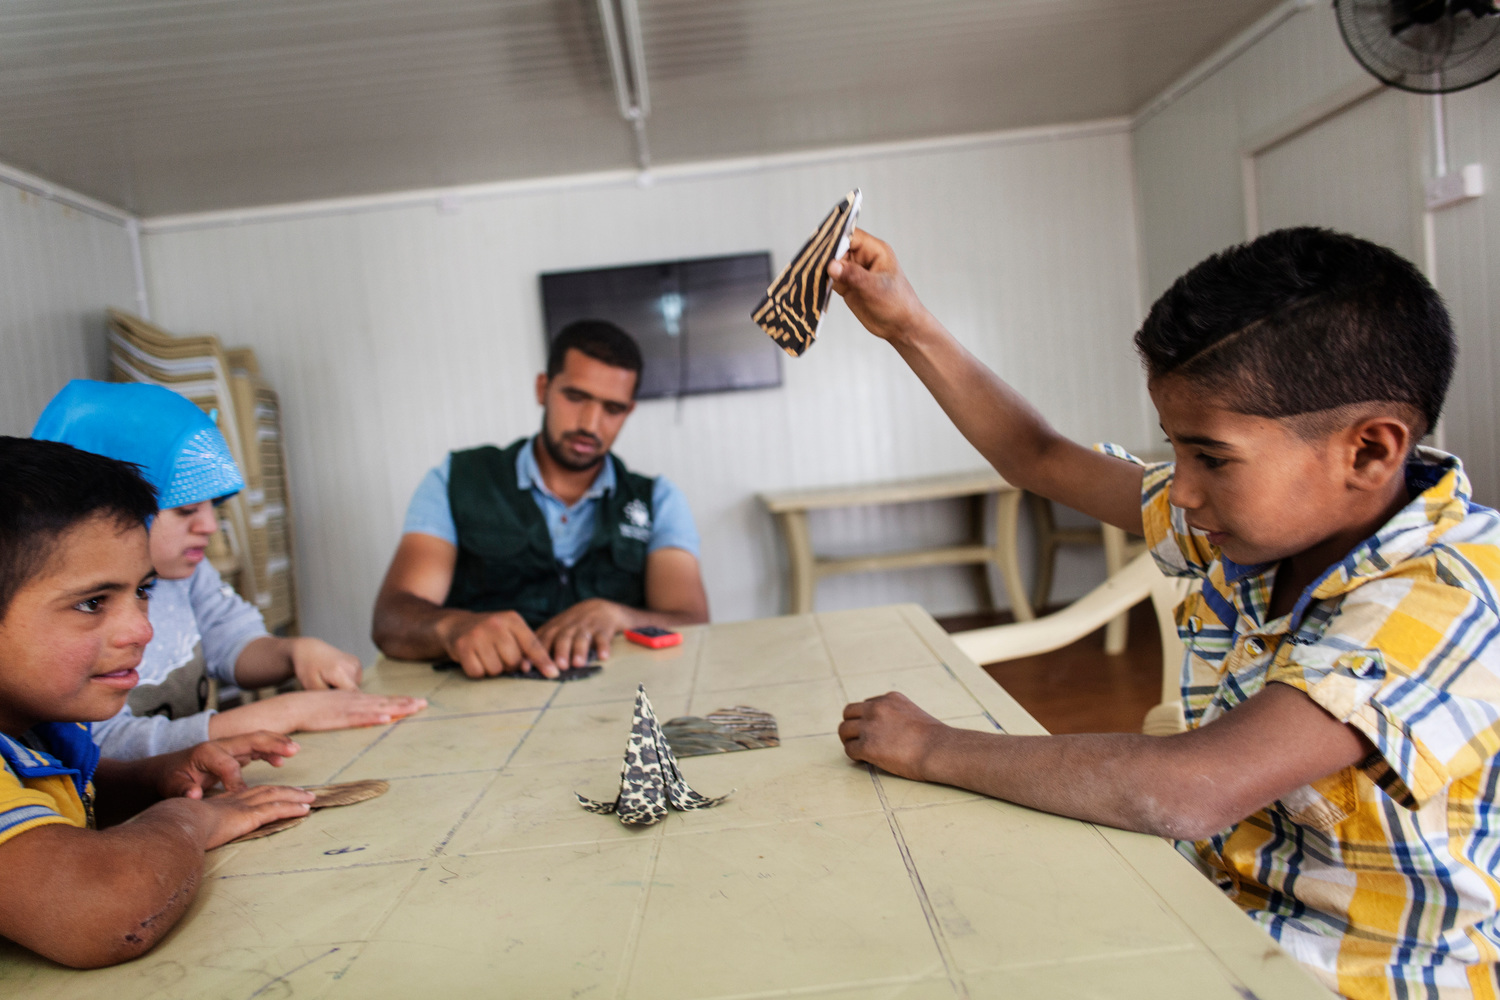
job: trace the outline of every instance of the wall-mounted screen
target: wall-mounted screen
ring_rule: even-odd
[[[579,319],[605,319],[623,328],[637,340],[644,357],[644,371],[637,398],[645,399],[739,389],[774,387],[781,384],[781,350],[750,320],[750,314],[771,281],[770,254],[759,253],[541,274],[541,285],[548,345],[562,328]]]

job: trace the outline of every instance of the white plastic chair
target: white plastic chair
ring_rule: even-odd
[[[1114,621],[1148,596],[1153,601],[1160,632],[1163,655],[1161,702],[1147,714],[1142,731],[1149,735],[1168,735],[1185,729],[1179,689],[1184,647],[1178,637],[1173,612],[1191,588],[1191,581],[1162,575],[1149,552],[1140,554],[1093,591],[1061,611],[1035,620],[956,633],[950,637],[969,658],[981,665],[1057,650]]]

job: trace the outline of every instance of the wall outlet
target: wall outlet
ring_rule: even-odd
[[[1484,181],[1482,164],[1472,163],[1463,167],[1460,171],[1433,178],[1426,183],[1426,207],[1428,211],[1436,211],[1458,203],[1476,198],[1484,193]]]

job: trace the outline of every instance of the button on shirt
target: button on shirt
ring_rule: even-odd
[[[65,824],[81,828],[93,826],[92,807],[93,791],[92,780],[99,756],[90,736],[88,723],[49,723],[37,727],[30,732],[45,749],[40,749],[0,733],[0,820],[0,843],[42,825]]]
[[[546,520],[556,560],[569,568],[581,558],[592,539],[599,499],[616,487],[616,476],[613,457],[607,457],[586,494],[570,507],[546,487],[535,459],[534,437],[518,452],[516,467],[518,487],[529,492]],[[452,456],[445,456],[440,465],[428,472],[413,495],[402,530],[431,535],[457,546],[457,533],[447,495]],[[653,516],[647,552],[670,547],[684,549],[697,557],[701,543],[684,494],[663,476],[653,479]]]
[[[1471,501],[1469,484],[1456,457],[1421,448],[1407,469],[1408,505],[1305,590],[1288,615],[1267,620],[1276,566],[1238,566],[1186,525],[1185,514],[1167,501],[1175,467],[1170,462],[1144,467],[1143,518],[1148,543],[1161,570],[1200,581],[1176,611],[1179,632],[1187,648],[1182,681],[1184,712],[1190,728],[1209,723],[1274,682],[1289,684],[1369,739],[1375,750],[1366,760],[1296,790],[1204,842],[1178,844],[1242,909],[1329,986],[1350,998],[1495,996],[1500,992],[1500,809],[1500,624],[1495,587],[1500,583],[1500,515]],[[1105,452],[1137,461],[1111,445]]]

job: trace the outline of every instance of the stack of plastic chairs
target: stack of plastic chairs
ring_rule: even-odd
[[[289,634],[296,630],[295,585],[292,570],[292,528],[287,471],[282,436],[279,397],[262,376],[253,349],[239,348],[226,350],[237,422],[242,434],[245,460],[243,466],[252,519],[250,539],[251,554],[262,594],[269,594],[269,601],[260,606],[268,629]]]
[[[214,335],[177,337],[150,323],[123,312],[110,309],[108,327],[111,379],[159,384],[186,397],[215,418],[246,480],[247,488],[219,508],[223,527],[207,553],[222,576],[265,615],[267,628],[288,635],[296,632],[294,573],[284,455],[281,446],[280,412],[275,393],[262,380],[252,352],[245,348],[226,352]]]

